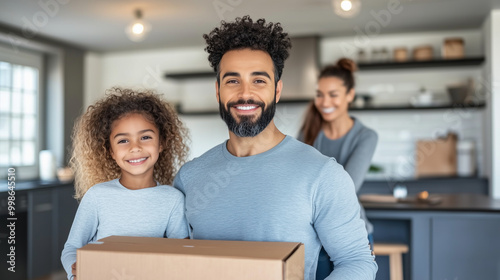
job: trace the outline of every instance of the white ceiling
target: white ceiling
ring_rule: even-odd
[[[91,51],[104,52],[198,45],[203,45],[202,35],[218,25],[221,19],[219,13],[226,21],[232,21],[235,17],[250,14],[254,19],[264,17],[269,21],[280,22],[292,36],[309,35],[313,34],[331,36],[355,35],[354,27],[364,28],[374,18],[373,14],[387,9],[388,3],[398,0],[362,0],[362,10],[356,17],[349,19],[340,18],[333,13],[330,0],[145,0],[141,1],[127,0],[0,0],[0,23],[11,26],[28,30],[29,34],[41,35],[70,43]],[[492,8],[500,8],[500,0],[400,0],[402,11],[398,14],[392,14],[389,23],[381,28],[382,33],[479,28]],[[152,30],[147,39],[140,43],[132,42],[127,38],[124,29],[134,19],[133,12],[136,8],[143,9],[144,18],[152,25]],[[217,12],[216,6],[228,8]],[[52,3],[44,8],[40,3]],[[29,28],[30,23],[36,30]]]

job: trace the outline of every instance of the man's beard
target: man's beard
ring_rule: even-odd
[[[276,108],[276,95],[273,101],[266,110],[264,102],[257,102],[251,99],[246,100],[241,99],[235,102],[231,102],[227,104],[227,107],[222,104],[219,99],[219,109],[221,118],[227,123],[228,129],[236,135],[240,137],[253,137],[257,135],[265,129],[274,117]],[[239,116],[240,122],[238,123],[236,119],[232,116],[230,112],[227,108],[231,108],[236,105],[249,105],[247,104],[255,105],[259,106],[262,111],[261,115],[254,121],[251,120],[255,117],[252,115],[248,115]]]

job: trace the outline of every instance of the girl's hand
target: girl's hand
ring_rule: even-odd
[[[72,267],[72,275],[74,276],[73,279],[74,280],[78,279],[76,277],[77,272],[76,274],[76,261],[73,265],[72,263],[71,269]]]

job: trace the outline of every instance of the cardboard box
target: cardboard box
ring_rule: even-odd
[[[138,237],[112,236],[100,240],[97,244],[89,244],[77,250],[77,280],[121,279],[150,280],[167,279],[173,280],[188,279],[222,280],[227,279],[291,280],[304,279],[304,245],[300,243],[284,242],[261,242],[197,240]]]
[[[431,140],[421,140],[417,142],[416,153],[416,177],[426,177],[449,176],[456,176],[457,172],[457,159],[456,161],[457,153],[456,151],[457,135],[449,133],[446,138]]]

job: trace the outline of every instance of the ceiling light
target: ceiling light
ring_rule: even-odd
[[[133,22],[128,25],[125,31],[129,39],[135,42],[139,42],[144,40],[147,34],[151,29],[151,25],[143,20],[142,19],[142,11],[138,9],[138,10],[135,11],[135,16],[136,18]]]
[[[342,17],[347,18],[353,17],[359,13],[361,7],[361,3],[360,0],[332,0],[332,3],[335,14]]]
[[[342,0],[340,6],[341,4],[341,9],[344,11],[350,11],[352,8],[352,2],[349,0]]]
[[[141,23],[135,23],[132,27],[132,32],[135,34],[140,34],[144,32],[144,25]]]

